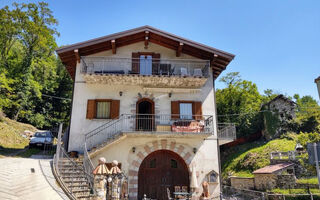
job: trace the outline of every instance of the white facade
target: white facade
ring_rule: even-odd
[[[76,151],[83,152],[84,144],[84,135],[90,131],[106,123],[109,119],[86,119],[87,107],[87,103],[89,99],[109,99],[120,100],[120,114],[136,114],[136,102],[142,97],[152,99],[154,102],[155,115],[171,114],[171,101],[193,101],[202,102],[202,115],[212,115],[214,123],[214,130],[212,135],[195,134],[191,135],[144,133],[126,133],[120,138],[91,155],[94,165],[97,164],[98,157],[105,157],[107,161],[118,160],[122,165],[122,169],[127,175],[129,179],[129,197],[136,200],[138,189],[138,178],[139,166],[145,157],[152,152],[163,149],[173,151],[183,158],[189,169],[190,176],[194,169],[197,177],[198,189],[194,192],[198,197],[202,192],[201,183],[206,180],[210,173],[220,174],[218,150],[219,146],[217,139],[216,114],[215,101],[214,82],[210,68],[210,76],[202,88],[196,89],[183,88],[178,89],[170,88],[152,89],[139,86],[120,84],[115,85],[97,84],[87,84],[81,72],[82,61],[76,65],[76,70],[69,141],[69,151]],[[127,58],[131,58],[132,52],[153,52],[160,53],[162,59],[198,59],[182,53],[180,57],[176,57],[176,51],[151,43],[149,43],[148,49],[143,48],[145,43],[141,42],[118,48],[116,54],[112,54],[112,50],[102,52],[89,56],[105,56]],[[220,192],[219,178],[216,182],[209,183],[210,187],[210,192],[212,196],[218,196]],[[168,92],[172,93],[170,98]]]

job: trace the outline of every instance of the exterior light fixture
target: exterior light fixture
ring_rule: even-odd
[[[197,152],[197,148],[193,148],[193,153],[196,153]]]
[[[120,90],[119,95],[122,96],[123,92],[121,91]]]
[[[172,95],[172,94],[171,91],[168,95],[170,99]]]
[[[132,147],[132,152],[135,153],[136,149],[136,147]]]

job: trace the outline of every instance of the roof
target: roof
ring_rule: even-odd
[[[281,164],[270,165],[259,169],[254,171],[253,174],[271,174],[278,171],[289,167],[295,165],[292,163],[279,163]]]
[[[292,105],[296,105],[296,103],[282,94],[279,95],[267,103],[262,106],[268,105],[273,102],[278,100],[281,99],[285,101],[286,101]]]
[[[103,51],[112,49],[111,41],[115,42],[116,47],[119,47],[139,42],[145,41],[145,38],[148,37],[148,41],[171,49],[177,50],[182,42],[183,44],[182,53],[186,54],[202,59],[211,61],[211,65],[214,70],[214,78],[218,77],[221,72],[222,72],[235,56],[236,55],[196,42],[192,41],[176,35],[146,25],[144,26],[113,34],[82,42],[62,47],[57,49],[56,51],[59,56],[64,64],[66,65],[67,69],[71,76],[74,76],[75,69],[77,58],[77,56],[85,56]],[[78,55],[74,54],[77,49]]]
[[[315,83],[318,83],[316,82],[320,81],[320,75],[319,77],[315,79]]]

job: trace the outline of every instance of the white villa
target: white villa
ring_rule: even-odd
[[[200,196],[202,192],[202,184],[205,180],[209,185],[210,196],[218,197],[220,193],[220,170],[219,145],[235,140],[235,128],[231,125],[218,125],[215,100],[215,80],[233,59],[234,55],[148,26],[141,27],[67,46],[61,47],[56,51],[74,81],[71,118],[68,145],[68,151],[76,151],[80,153],[88,154],[95,166],[101,156],[109,163],[116,159],[128,178],[128,189],[129,199],[142,199],[144,194],[149,198],[162,200],[167,198],[167,188],[172,192],[178,186],[186,188],[196,196]]]

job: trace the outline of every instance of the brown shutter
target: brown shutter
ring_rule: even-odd
[[[115,119],[119,118],[120,102],[120,100],[112,100],[111,103],[110,108],[111,112],[110,113],[110,117],[111,119]]]
[[[96,116],[96,101],[94,100],[88,100],[87,103],[87,111],[86,118],[89,119],[94,119]]]
[[[157,74],[155,75],[159,74],[159,70],[160,58],[160,54],[156,53],[155,52],[152,56],[152,74]]]
[[[194,102],[193,101],[192,106],[193,115],[195,115],[194,118],[194,119],[199,120],[203,119],[202,118],[202,102]]]
[[[133,51],[132,56],[132,73],[137,74],[141,73],[140,72],[140,62],[139,57],[140,59],[139,53],[134,53]]]
[[[171,117],[172,119],[176,119],[180,118],[180,112],[179,101],[171,101],[171,112],[172,116]]]

